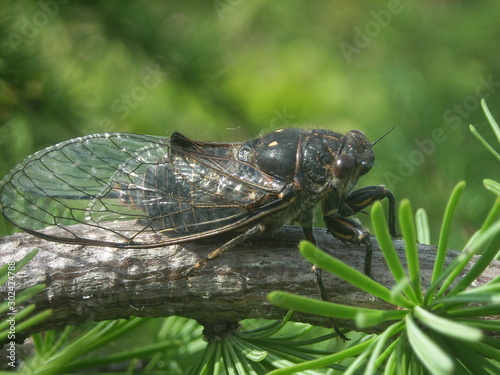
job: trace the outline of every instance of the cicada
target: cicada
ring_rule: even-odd
[[[374,162],[373,145],[360,130],[354,130],[341,134],[328,130],[287,128],[275,131],[245,142],[227,143],[194,141],[175,131],[170,138],[122,133],[95,134],[66,141],[40,151],[28,157],[9,172],[0,182],[0,205],[3,215],[16,226],[27,232],[51,241],[122,248],[147,248],[175,244],[230,232],[232,239],[195,265],[189,268],[189,272],[251,237],[271,232],[291,220],[301,225],[307,239],[314,242],[313,211],[320,203],[326,226],[332,235],[345,242],[367,245],[365,273],[370,274],[371,247],[368,230],[351,218],[377,200],[389,198],[389,223],[391,234],[395,235],[394,195],[382,185],[354,190],[359,178],[369,172]],[[74,224],[82,224],[93,229],[82,236]],[[57,230],[44,230],[53,226]]]

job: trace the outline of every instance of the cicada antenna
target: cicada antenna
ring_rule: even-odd
[[[391,129],[384,134],[382,136],[372,143],[372,147],[373,146],[381,140],[386,136],[394,129],[396,125],[394,125]]]

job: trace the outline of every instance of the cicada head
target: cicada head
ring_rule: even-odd
[[[369,172],[374,163],[375,157],[372,149],[372,145],[361,131],[357,130],[352,130],[342,136],[338,135],[334,137],[325,134],[323,140],[329,155],[323,159],[329,165],[325,165],[324,169],[327,176],[327,180],[322,190],[325,192],[333,189],[338,191],[339,196],[343,196],[353,189],[359,178]]]
[[[336,178],[340,180],[353,179],[357,179],[369,172],[373,165],[375,158],[374,153],[372,149],[372,145],[361,131],[357,130],[352,130],[346,134],[340,147],[336,154],[333,169]]]

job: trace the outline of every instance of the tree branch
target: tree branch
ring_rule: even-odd
[[[207,239],[154,249],[124,249],[71,245],[46,241],[24,233],[15,234],[0,239],[0,265],[19,260],[35,247],[41,249],[36,257],[15,276],[16,293],[36,284],[46,283],[46,290],[27,303],[36,303],[38,311],[51,308],[54,315],[27,334],[50,329],[59,329],[69,325],[77,325],[90,321],[125,318],[132,316],[149,317],[183,316],[203,322],[238,321],[247,318],[280,319],[286,311],[270,304],[265,296],[274,289],[319,299],[319,294],[310,265],[298,252],[297,245],[303,237],[302,230],[297,227],[285,226],[271,238],[258,238],[209,262],[203,269],[197,270],[188,278],[181,275],[184,271],[225,241],[224,239]],[[386,302],[376,299],[334,276],[324,273],[324,282],[331,301],[348,305],[382,309],[389,306]],[[358,270],[363,270],[365,251],[364,247],[346,245],[336,240],[323,229],[316,228],[315,233],[320,247]],[[375,242],[372,269],[374,279],[391,288],[394,281]],[[423,288],[429,285],[436,247],[419,245]],[[478,286],[500,275],[500,262],[495,261],[477,281]],[[326,326],[327,320],[323,317],[294,313],[293,320]],[[404,260],[403,241],[394,240],[400,258]],[[340,321],[338,326],[355,329],[352,321]],[[91,231],[91,228],[73,226],[72,231]],[[6,284],[0,290],[1,300],[6,300]],[[447,262],[457,253],[449,251]]]

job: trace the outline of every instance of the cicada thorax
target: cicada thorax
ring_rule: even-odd
[[[338,148],[335,144],[341,145],[342,135],[327,130],[317,131],[319,130],[296,129],[291,128],[276,131],[245,143],[241,147],[238,153],[240,159],[257,167],[264,172],[290,183],[294,183],[299,190],[314,193],[319,193],[326,187],[331,179],[335,177],[333,171],[333,165]]]

